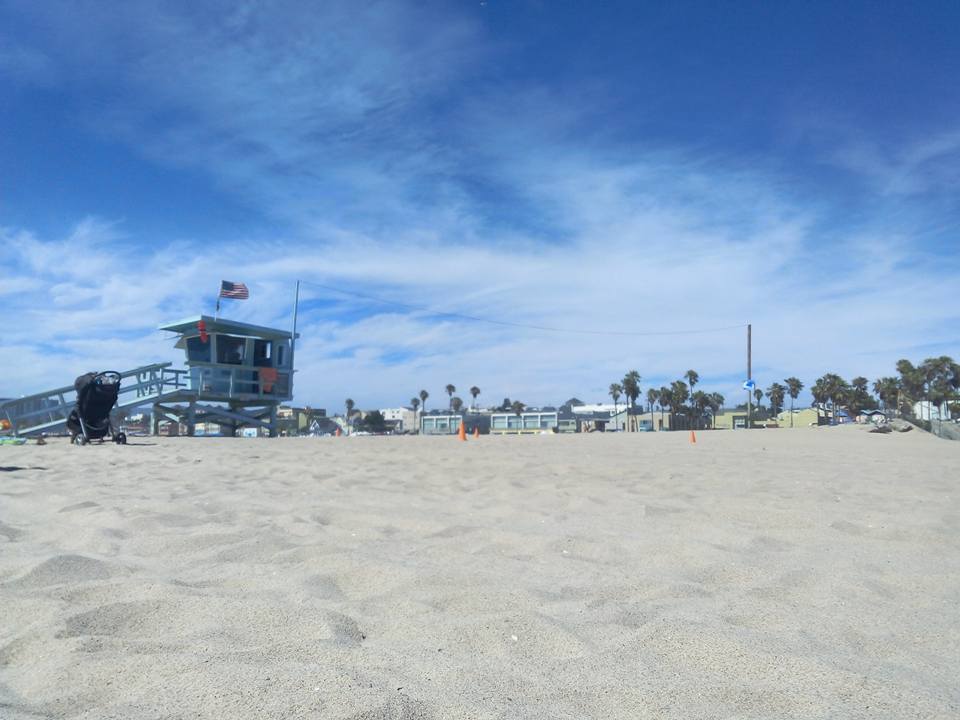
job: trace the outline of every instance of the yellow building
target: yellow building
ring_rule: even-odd
[[[814,408],[796,408],[793,413],[793,420],[792,424],[793,428],[816,426],[818,422],[818,411]],[[787,428],[791,428],[791,414],[788,409],[777,416],[778,426]]]

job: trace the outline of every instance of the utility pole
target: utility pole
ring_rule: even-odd
[[[748,385],[752,378],[752,325],[748,323],[747,328],[747,377]],[[752,389],[747,388],[747,395],[748,400],[747,407],[748,413],[747,422],[747,429],[752,429]]]

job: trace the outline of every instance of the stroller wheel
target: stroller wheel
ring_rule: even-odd
[[[115,443],[123,445],[127,444],[127,438],[125,433],[121,432],[116,435],[114,439]]]
[[[80,446],[88,444],[89,441],[82,434],[78,434],[73,437],[73,444]]]

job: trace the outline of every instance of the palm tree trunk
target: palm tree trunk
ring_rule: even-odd
[[[795,427],[794,426],[794,400],[792,394],[791,396],[791,428]]]

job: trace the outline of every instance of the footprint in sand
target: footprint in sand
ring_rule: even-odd
[[[133,601],[107,604],[67,618],[65,622],[65,628],[57,637],[66,638],[92,636],[112,636],[147,635],[149,629],[168,628],[174,624],[171,618],[177,610],[168,603],[160,601]]]
[[[430,535],[427,537],[436,538],[455,538],[464,536],[478,530],[478,528],[474,527],[459,525],[453,525]]]
[[[342,600],[344,597],[340,587],[334,578],[326,575],[317,575],[306,580],[305,585],[315,597],[326,600]]]
[[[82,502],[66,506],[57,511],[60,513],[70,512],[82,509],[97,507],[101,507],[98,503],[91,501]]]
[[[381,706],[349,716],[348,720],[430,720],[435,717],[423,702],[414,700],[401,693],[397,698]]]
[[[36,588],[67,584],[73,584],[108,579],[127,572],[124,568],[99,560],[79,555],[57,555],[39,564],[22,577],[9,583],[10,586],[26,588]]]
[[[0,520],[0,536],[6,537],[8,542],[16,542],[19,538],[23,536],[24,532],[11,526],[7,525]]]
[[[832,528],[850,535],[861,536],[868,533],[868,529],[863,526],[848,521],[842,520],[831,523]]]

